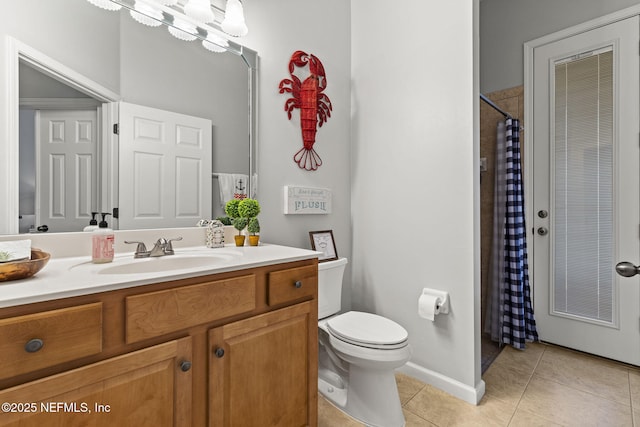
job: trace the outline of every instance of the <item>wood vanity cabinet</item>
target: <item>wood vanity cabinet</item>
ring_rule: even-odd
[[[317,259],[310,259],[123,289],[114,291],[0,309],[0,401],[13,405],[0,410],[0,426],[201,426],[317,426]]]

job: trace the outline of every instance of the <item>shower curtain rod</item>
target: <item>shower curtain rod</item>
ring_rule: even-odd
[[[480,98],[486,103],[493,108],[502,114],[505,118],[512,119],[514,118],[509,114],[505,112],[501,109],[483,94],[480,94]]]

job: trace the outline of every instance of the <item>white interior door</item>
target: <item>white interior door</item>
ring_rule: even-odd
[[[212,124],[210,120],[132,104],[119,102],[119,229],[136,229],[195,226],[199,219],[211,217],[211,204]]]
[[[47,225],[49,231],[80,231],[89,224],[91,212],[95,211],[97,190],[96,155],[98,151],[97,136],[97,110],[40,110],[36,115],[36,172],[37,176],[36,215],[37,226]]]
[[[640,222],[639,111],[639,20],[637,16],[534,48],[533,57],[533,121],[534,217],[530,221],[535,228],[534,247],[534,309],[540,339],[549,342],[640,366],[640,284],[638,278],[627,278],[616,275],[615,264],[623,260],[640,264],[639,235]]]

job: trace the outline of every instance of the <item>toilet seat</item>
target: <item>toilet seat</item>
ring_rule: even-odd
[[[354,311],[351,311],[328,319],[327,326],[329,333],[339,340],[358,346],[374,349],[389,350],[405,347],[408,343],[408,332],[401,326],[392,320],[374,314]]]

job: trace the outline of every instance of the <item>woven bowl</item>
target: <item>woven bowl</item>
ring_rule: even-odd
[[[46,265],[50,258],[50,254],[38,249],[32,248],[31,253],[31,260],[23,260],[12,262],[0,263],[0,282],[5,281],[24,279],[34,275],[38,272]]]

